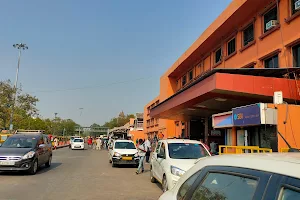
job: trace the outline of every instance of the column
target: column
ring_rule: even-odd
[[[209,134],[208,125],[208,117],[205,117],[204,132],[204,140],[205,144],[208,144],[208,132]]]
[[[231,145],[233,146],[237,146],[237,132],[236,127],[232,127],[231,135],[232,139],[232,144]]]

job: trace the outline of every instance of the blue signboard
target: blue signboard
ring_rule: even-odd
[[[237,108],[232,109],[233,113],[233,125],[236,126],[241,126],[241,127],[245,126],[256,125],[260,125],[261,123],[260,107],[260,103],[259,103],[251,105]]]

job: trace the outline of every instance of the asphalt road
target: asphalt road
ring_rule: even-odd
[[[129,167],[122,167],[112,168],[108,161],[107,150],[98,151],[94,150],[71,150],[67,148],[54,150],[52,164],[51,168],[41,168],[36,175],[32,176],[20,173],[0,173],[0,200],[86,200],[157,200],[162,193],[161,189],[158,184],[151,183],[149,177],[149,165],[146,165],[146,169],[144,173],[139,175],[135,174],[135,168]]]

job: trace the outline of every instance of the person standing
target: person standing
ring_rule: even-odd
[[[57,149],[59,143],[58,138],[55,138],[54,141],[54,148]]]
[[[145,144],[144,144],[142,139],[139,139],[137,147],[138,151],[139,159],[140,157],[139,161],[139,165],[136,172],[137,176],[140,172],[140,170],[143,174],[144,170],[144,161],[147,149],[146,151],[146,147]]]
[[[98,138],[96,140],[96,150],[100,150],[101,148],[101,140],[102,139]]]
[[[217,154],[217,143],[214,142],[216,141],[212,141],[210,144],[211,153],[215,155]]]
[[[96,149],[96,142],[97,138],[95,136],[92,141],[93,141],[93,149]]]
[[[146,163],[149,163],[149,159],[151,152],[151,144],[150,139],[151,139],[149,135],[148,137],[144,144],[145,144],[146,149],[147,151],[145,157],[146,155]]]
[[[89,148],[92,148],[92,138],[90,136],[88,139],[88,144]]]

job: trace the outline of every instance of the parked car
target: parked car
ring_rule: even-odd
[[[85,150],[83,149],[85,149],[85,145],[84,140],[83,138],[74,138],[71,144],[71,148],[72,150],[77,149]]]
[[[151,159],[150,172],[150,179],[153,183],[157,181],[162,184],[162,187],[164,192],[172,188],[177,182],[182,175],[194,165],[197,159],[208,156],[212,156],[209,152],[201,142],[193,140],[179,139],[168,139],[164,140],[159,141]]]
[[[138,152],[134,143],[130,140],[115,140],[109,147],[109,152],[108,154],[109,158],[109,162],[113,164],[111,165],[114,167],[118,165],[135,165],[137,166],[139,162]]]
[[[186,200],[205,199],[252,200],[273,199],[284,200],[295,200],[300,199],[300,153],[273,153],[271,154],[246,154],[228,155],[216,156],[200,159],[195,166],[191,168],[188,172],[183,175],[174,188],[164,193],[158,200]]]
[[[26,171],[30,174],[36,174],[39,166],[45,165],[46,167],[50,167],[52,159],[52,146],[49,140],[48,136],[41,133],[25,133],[27,134],[18,133],[7,138],[0,148],[0,171]]]

